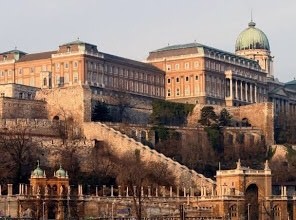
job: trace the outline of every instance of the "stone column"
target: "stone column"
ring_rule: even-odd
[[[137,186],[133,186],[133,195],[136,195]]]
[[[177,189],[176,196],[179,197],[179,186],[177,186]]]
[[[245,82],[245,99],[247,103],[248,101],[248,84],[249,83]]]
[[[238,99],[238,83],[236,78],[235,83],[235,99],[239,100]]]
[[[165,197],[166,196],[165,193],[165,186],[162,186],[162,196]]]
[[[78,196],[83,196],[83,191],[82,186],[80,183],[78,186]]]
[[[13,184],[7,184],[8,187],[8,191],[7,196],[12,196],[13,194]]]
[[[251,83],[250,85],[250,100],[252,104],[253,102],[253,88]]]
[[[186,188],[184,186],[183,191],[183,196],[186,197]]]
[[[98,197],[98,186],[96,184],[96,197]]]
[[[115,196],[114,195],[113,185],[111,185],[111,197]]]
[[[172,185],[171,187],[170,185],[170,197],[173,197]]]
[[[144,189],[142,185],[141,188],[141,196],[144,197]]]
[[[129,189],[127,185],[126,190],[126,197],[130,196],[129,195]]]
[[[22,184],[20,182],[19,187],[19,195],[22,195]]]
[[[105,195],[105,193],[106,185],[103,185],[102,193],[104,197]]]
[[[119,184],[118,189],[118,197],[121,197],[121,186]]]
[[[232,82],[233,84],[232,79],[233,78],[230,78],[230,98],[233,99],[233,87]]]
[[[254,88],[255,92],[255,103],[257,103],[257,86],[255,84]]]
[[[148,186],[148,197],[151,197],[151,186]]]
[[[243,84],[241,80],[240,83],[240,100],[243,101]]]
[[[158,197],[158,187],[156,187],[155,192],[155,196]]]

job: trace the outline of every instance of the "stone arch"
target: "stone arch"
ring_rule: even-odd
[[[54,120],[58,121],[60,119],[58,115],[56,115],[53,117],[53,121]]]
[[[259,219],[259,205],[258,201],[259,189],[257,185],[253,183],[252,183],[246,188],[245,195],[245,217],[246,215],[248,219],[257,220]]]
[[[244,127],[250,127],[251,125],[249,122],[248,118],[244,117],[246,118],[242,118],[241,123],[243,128]]]

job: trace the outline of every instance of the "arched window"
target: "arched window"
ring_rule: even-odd
[[[48,78],[44,77],[43,82],[43,86],[47,86],[47,79]]]

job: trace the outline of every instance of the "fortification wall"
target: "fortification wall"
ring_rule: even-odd
[[[266,145],[270,146],[274,144],[274,108],[273,103],[269,102],[264,102],[266,103],[259,103],[243,106],[231,108],[227,109],[230,113],[232,115],[236,118],[242,119],[246,118],[251,125],[259,128],[262,129],[263,133],[265,137]]]
[[[208,191],[211,191],[214,184],[214,181],[208,178],[206,178],[201,174],[196,173],[194,170],[190,170],[185,166],[180,164],[150,148],[134,140],[106,125],[99,123],[84,123],[83,128],[86,139],[93,140],[95,139],[107,142],[114,153],[118,156],[133,152],[138,149],[141,153],[143,160],[148,161],[153,161],[162,162],[168,165],[168,169],[172,170],[175,175],[179,185],[186,184],[186,186],[191,185],[195,185],[199,186],[203,185],[207,187]]]
[[[274,110],[273,103],[269,102],[261,103],[252,104],[244,106],[236,107],[225,107],[213,105],[215,113],[219,114],[224,107],[235,119],[243,120],[241,119],[248,119],[249,125],[250,123],[252,127],[256,127],[262,130],[265,138],[265,143],[269,146],[274,145]],[[200,118],[201,109],[207,105],[203,105],[197,104],[192,113],[187,120],[187,125],[190,127],[196,127]]]
[[[34,136],[40,136],[44,137],[48,136],[53,137],[58,137],[59,135],[58,131],[57,129],[60,123],[63,123],[58,121],[53,121],[45,119],[22,119],[18,118],[16,119],[0,119],[0,134],[2,129],[8,129],[6,128],[12,129],[22,127],[27,127],[29,130],[31,135]]]
[[[81,122],[86,121],[91,121],[91,89],[87,86],[73,86],[71,87],[67,87],[48,89],[42,89],[36,93],[36,100],[43,100],[47,102],[48,119],[53,119],[56,115],[59,119],[63,119],[67,117],[72,117],[76,120]]]
[[[20,99],[4,97],[0,97],[0,118],[5,119],[27,118],[30,119],[47,119],[48,117],[46,106],[46,102],[44,101],[36,100]]]
[[[128,94],[120,92],[112,91],[105,91],[99,92],[92,87],[93,91],[92,98],[93,108],[97,101],[106,103],[108,106],[114,120],[115,121],[119,121],[131,123],[143,124],[147,124],[149,120],[149,117],[152,112],[152,103],[155,98],[141,96],[134,94]],[[121,115],[120,111],[123,111]]]

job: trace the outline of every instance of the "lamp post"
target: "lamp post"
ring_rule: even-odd
[[[251,204],[249,203],[247,204],[248,218],[246,219],[250,220],[250,208]]]

